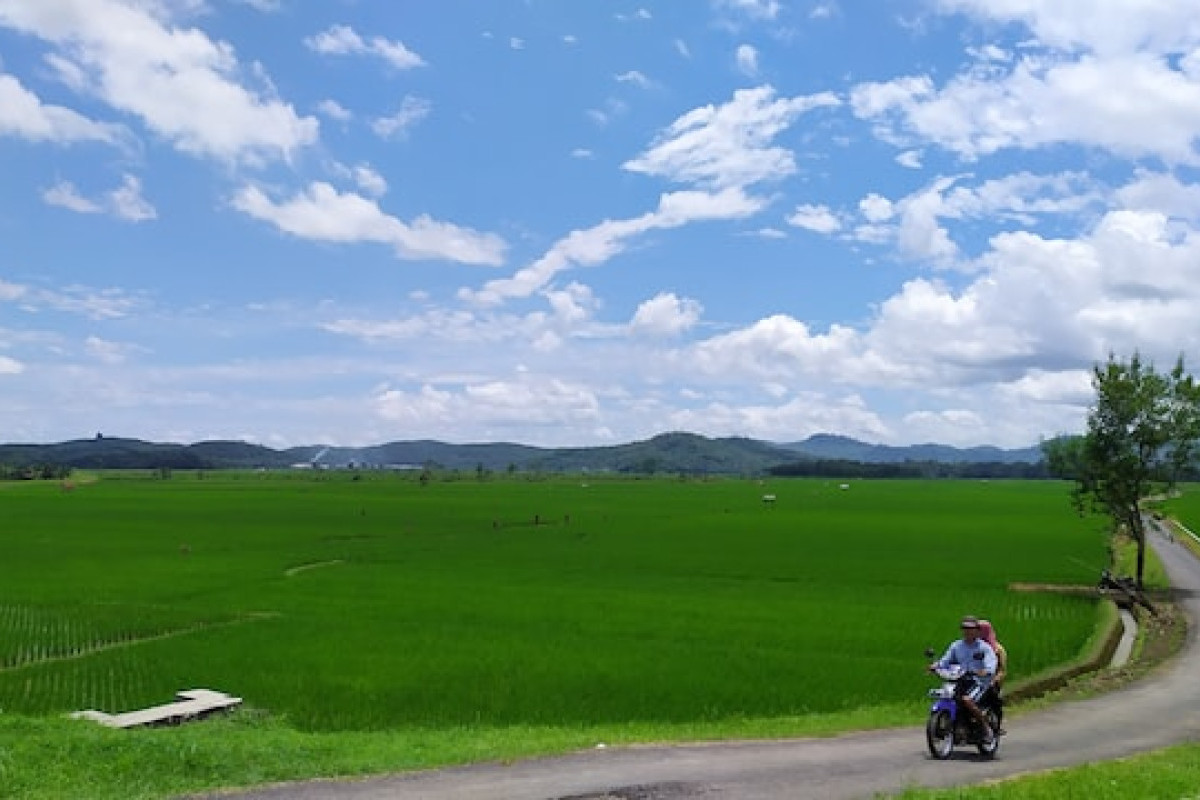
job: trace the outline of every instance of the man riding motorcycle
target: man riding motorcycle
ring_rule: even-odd
[[[971,679],[960,683],[958,699],[961,705],[971,713],[984,733],[986,747],[993,747],[995,734],[986,716],[979,706],[979,702],[990,686],[995,675],[998,663],[996,652],[981,636],[979,619],[968,615],[961,622],[962,637],[949,645],[944,655],[938,660],[929,665],[929,671],[944,669],[957,663]]]

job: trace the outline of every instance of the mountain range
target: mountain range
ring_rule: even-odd
[[[0,466],[21,467],[46,464],[84,469],[149,469],[368,468],[415,469],[427,467],[452,470],[525,471],[560,472],[597,471],[629,473],[758,474],[795,462],[851,462],[869,464],[901,464],[911,462],[950,464],[1035,464],[1043,460],[1040,448],[1008,449],[986,446],[963,449],[935,443],[900,447],[865,443],[848,437],[820,434],[793,443],[775,443],[740,437],[712,438],[674,431],[642,441],[604,447],[544,448],[511,443],[454,444],[429,440],[399,441],[359,448],[316,445],[279,449],[238,441],[207,441],[190,444],[157,443],[98,435],[93,438],[50,444],[0,444]]]

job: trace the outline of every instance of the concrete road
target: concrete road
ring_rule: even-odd
[[[1129,688],[1090,700],[1073,702],[1013,719],[996,760],[986,762],[965,749],[946,762],[932,761],[925,749],[922,720],[914,720],[913,728],[852,734],[829,739],[780,740],[657,747],[613,748],[525,761],[510,765],[488,764],[352,781],[321,781],[290,784],[230,795],[245,800],[558,800],[672,800],[676,798],[720,798],[746,800],[869,798],[914,787],[941,787],[973,783],[1015,774],[1119,757],[1187,740],[1200,741],[1200,652],[1194,623],[1200,618],[1200,563],[1180,544],[1157,532],[1152,538],[1190,619],[1185,653],[1168,668]]]

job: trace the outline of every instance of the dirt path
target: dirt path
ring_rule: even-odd
[[[973,783],[1028,772],[1123,756],[1183,741],[1200,739],[1200,652],[1195,625],[1200,616],[1200,562],[1179,543],[1157,534],[1152,543],[1162,558],[1190,621],[1184,655],[1149,679],[1122,690],[1093,699],[1068,703],[1013,719],[997,760],[986,762],[963,751],[947,762],[935,762],[926,755],[920,719],[911,728],[853,734],[833,738],[606,749],[503,765],[487,764],[355,781],[320,781],[285,785],[228,796],[249,800],[561,800],[672,800],[679,798],[724,798],[746,800],[870,798],[916,786],[939,787]]]

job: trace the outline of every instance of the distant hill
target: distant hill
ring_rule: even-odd
[[[1038,463],[1043,459],[1039,446],[1020,449],[1005,449],[989,446],[958,448],[937,444],[925,444],[900,447],[865,443],[848,437],[825,434],[818,434],[799,442],[781,445],[785,448],[813,458],[823,459],[857,461],[867,463],[899,463],[909,461],[949,463]]]
[[[302,467],[417,468],[428,467],[457,470],[576,472],[587,471],[641,474],[760,474],[793,462],[817,461],[874,463],[933,462],[953,464],[1037,463],[1043,460],[1039,448],[1008,450],[992,447],[958,448],[934,444],[900,447],[870,444],[842,436],[818,435],[790,444],[777,444],[741,437],[711,438],[683,432],[670,432],[642,441],[603,447],[567,448],[542,448],[510,443],[453,444],[429,440],[401,441],[360,448],[313,445],[279,450],[239,441],[207,441],[184,445],[100,436],[52,444],[0,444],[0,465],[15,467],[50,465],[87,469],[241,469]]]

